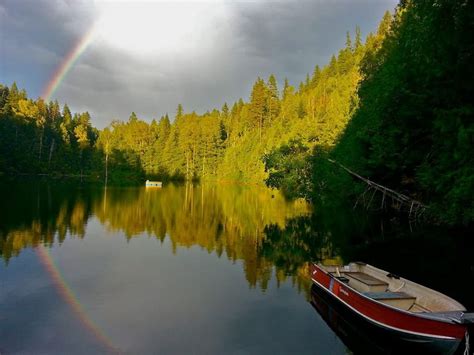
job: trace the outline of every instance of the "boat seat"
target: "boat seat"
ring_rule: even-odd
[[[384,285],[388,286],[388,283],[369,275],[361,272],[354,272],[350,273],[344,274],[359,281],[365,284],[370,286],[375,285]]]
[[[343,274],[351,279],[350,280],[349,284],[361,292],[383,292],[388,288],[389,284],[386,282],[378,279],[372,276],[365,273],[359,272],[348,272]]]
[[[364,295],[378,301],[395,307],[401,309],[408,310],[412,307],[416,300],[416,297],[410,295],[404,292],[395,292],[387,291],[385,292],[363,292]]]
[[[420,313],[424,313],[431,312],[431,310],[416,303],[415,304],[414,303],[410,309],[411,312]]]
[[[386,291],[384,292],[365,292],[364,295],[373,299],[379,300],[388,299],[416,299],[416,297],[410,295],[404,292],[394,292]]]

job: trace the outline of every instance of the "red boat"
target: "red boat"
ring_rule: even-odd
[[[458,302],[443,294],[385,271],[364,263],[356,262],[341,267],[312,264],[311,269],[311,275],[312,281],[329,295],[340,302],[351,311],[372,324],[406,341],[427,344],[443,353],[454,353],[464,338],[468,339],[468,325],[474,323],[474,313],[466,313],[466,309]]]

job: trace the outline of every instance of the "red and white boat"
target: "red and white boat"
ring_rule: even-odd
[[[447,354],[455,351],[468,333],[468,325],[474,323],[474,313],[467,313],[463,305],[443,294],[385,271],[364,263],[356,262],[341,267],[316,264],[311,264],[311,278],[314,283],[353,312],[372,324],[398,336],[406,341],[430,343],[434,348],[438,348]]]

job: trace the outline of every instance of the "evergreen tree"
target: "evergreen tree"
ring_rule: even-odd
[[[108,167],[109,157],[112,152],[113,148],[113,135],[110,130],[110,128],[106,127],[105,129],[100,132],[99,137],[97,143],[98,147],[103,150],[105,161],[105,185],[107,185],[108,181]]]
[[[229,109],[227,103],[224,103],[223,107],[222,105],[222,117],[224,121],[228,119],[229,115]]]
[[[356,30],[355,35],[356,33],[355,39],[355,43],[354,47],[355,51],[359,51],[359,50],[362,46],[363,45],[361,35],[361,31],[359,26],[356,26]]]
[[[314,89],[318,83],[319,78],[320,80],[321,70],[319,66],[320,65],[316,65],[314,69],[313,74],[311,80],[311,85]]]
[[[268,117],[268,121],[271,122],[276,119],[279,113],[280,109],[280,102],[278,88],[275,76],[273,74],[269,77],[267,86],[268,90],[267,103]]]
[[[283,100],[286,100],[288,94],[289,88],[290,86],[287,78],[286,77],[284,81],[283,96]]]
[[[267,98],[268,94],[268,90],[264,82],[261,78],[258,78],[253,87],[250,99],[249,109],[250,117],[250,122],[253,127],[257,127],[259,139],[261,139],[265,123],[267,118],[268,112],[268,103]]]
[[[179,103],[176,111],[176,118],[175,116],[176,121],[178,121],[182,118],[183,114],[183,106],[180,104]]]

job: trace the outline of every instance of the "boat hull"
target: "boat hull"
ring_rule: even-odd
[[[311,267],[311,278],[315,285],[325,291],[328,295],[336,300],[353,313],[357,315],[373,325],[390,333],[401,340],[413,343],[419,343],[431,344],[443,353],[449,353],[455,350],[463,339],[466,331],[466,326],[464,325],[441,320],[430,319],[426,315],[408,312],[391,307],[367,297],[346,285],[314,263]]]
[[[332,296],[325,290],[315,284],[311,287],[311,304],[322,318],[353,353],[358,354],[400,354],[404,353],[409,354],[453,354],[459,346],[460,340],[441,340],[434,338],[430,339],[414,335],[406,334],[390,330],[368,321],[363,317],[353,312],[341,302]]]

